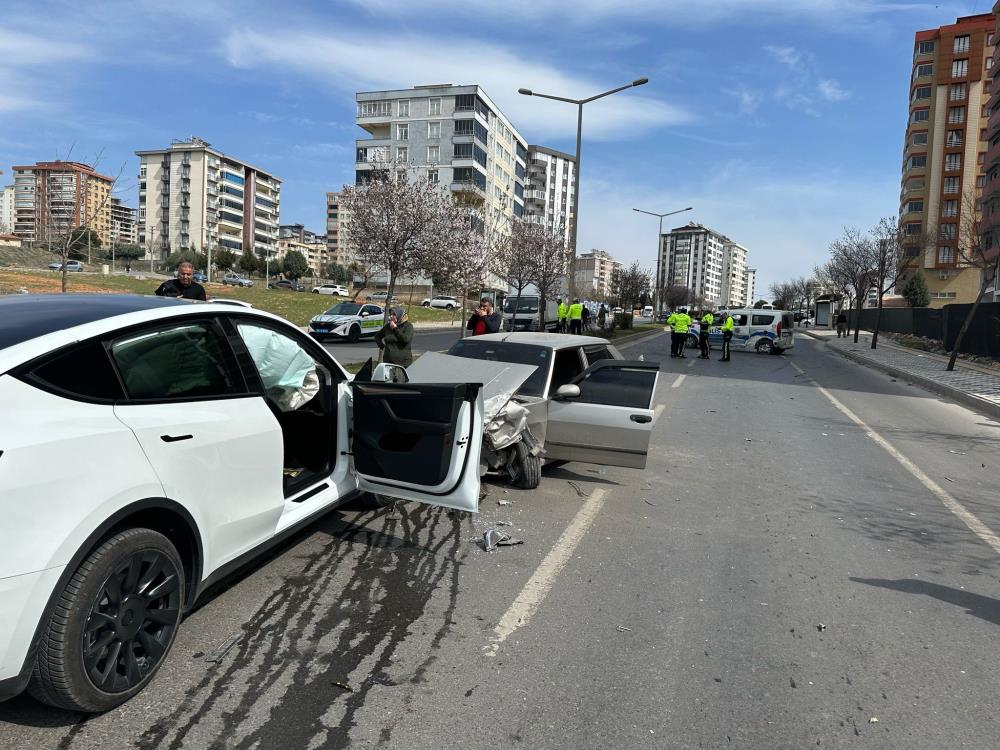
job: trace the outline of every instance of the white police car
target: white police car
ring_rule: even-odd
[[[383,327],[385,319],[384,309],[379,306],[369,303],[341,302],[319,315],[314,316],[309,322],[309,333],[317,339],[338,339],[356,342],[363,336],[372,336]]]

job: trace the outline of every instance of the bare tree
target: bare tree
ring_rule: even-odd
[[[775,282],[770,285],[769,292],[772,298],[772,303],[776,309],[789,309],[796,300],[799,293],[794,282]]]
[[[877,294],[877,309],[871,344],[872,349],[876,348],[880,328],[884,296],[896,286],[907,270],[906,247],[907,238],[904,227],[897,219],[886,217],[881,219],[871,231],[870,251],[873,256],[869,259],[872,269],[871,283]]]
[[[670,310],[674,310],[679,307],[687,304],[691,300],[692,294],[691,289],[686,286],[673,284],[665,287],[662,292],[662,299]]]
[[[644,291],[648,289],[650,282],[650,273],[642,268],[638,261],[634,261],[628,268],[616,269],[617,280],[615,287],[618,300],[618,306],[627,309],[633,306],[640,298]]]
[[[872,285],[872,239],[868,234],[854,227],[845,227],[841,236],[830,245],[831,260],[827,267],[830,277],[840,279],[844,289],[849,289],[855,304],[855,319],[854,342],[857,343],[859,338],[861,311],[864,299]]]
[[[530,222],[522,218],[516,218],[509,224],[509,231],[496,242],[493,251],[493,270],[511,289],[515,290],[515,300],[512,318],[512,329],[519,306],[520,299],[523,292],[531,283],[537,256],[540,251],[542,225]],[[544,322],[545,311],[543,307],[541,313]]]
[[[539,309],[541,317],[541,325],[544,329],[546,319],[547,302],[558,293],[567,274],[567,269],[573,267],[567,265],[567,245],[564,234],[560,228],[549,228],[543,225],[538,225],[538,230],[533,241],[535,253],[531,267],[530,280],[539,292]]]

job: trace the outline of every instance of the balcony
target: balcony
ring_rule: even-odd
[[[453,181],[450,186],[452,191],[465,197],[477,200],[485,200],[487,194],[485,188],[481,187],[470,180],[471,181]]]
[[[385,138],[377,139],[362,139],[356,140],[356,164],[367,164],[384,163],[390,160],[391,156],[391,139]]]

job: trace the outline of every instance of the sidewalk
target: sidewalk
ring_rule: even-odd
[[[913,350],[893,344],[881,337],[876,350],[870,349],[871,333],[861,332],[857,345],[852,336],[838,339],[835,330],[819,329],[807,329],[796,327],[795,331],[821,341],[831,350],[845,357],[915,383],[926,389],[1000,419],[1000,373],[989,368],[957,360],[954,371],[946,372],[947,358],[935,354]]]

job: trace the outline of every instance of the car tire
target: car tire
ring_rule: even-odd
[[[421,306],[424,307],[429,307],[431,306],[429,302],[423,303],[422,301]]]
[[[320,293],[318,289],[313,289],[312,292],[318,294]]]
[[[446,305],[446,310],[450,311],[454,310],[455,306],[456,305],[451,304],[447,304],[449,305]]]
[[[63,709],[87,712],[105,712],[127,701],[149,683],[169,653],[180,624],[185,593],[184,567],[176,548],[166,537],[147,528],[125,529],[104,541],[82,561],[56,599],[42,628],[28,690],[39,701]],[[150,598],[142,592],[160,592]],[[93,675],[105,680],[98,686]]]
[[[757,343],[755,348],[757,353],[762,354],[770,354],[775,352],[775,348],[772,342],[768,339],[763,339]]]
[[[692,349],[696,349],[700,347],[700,345],[698,337],[693,335],[689,335],[686,337],[685,344],[686,348]]]
[[[359,325],[355,324],[349,330],[347,338],[350,343],[356,343],[359,341],[361,334],[361,329]]]
[[[541,479],[541,458],[536,455],[532,455],[526,443],[522,440],[514,445],[515,459],[518,469],[518,477],[515,483],[520,489],[534,489],[539,486]]]

